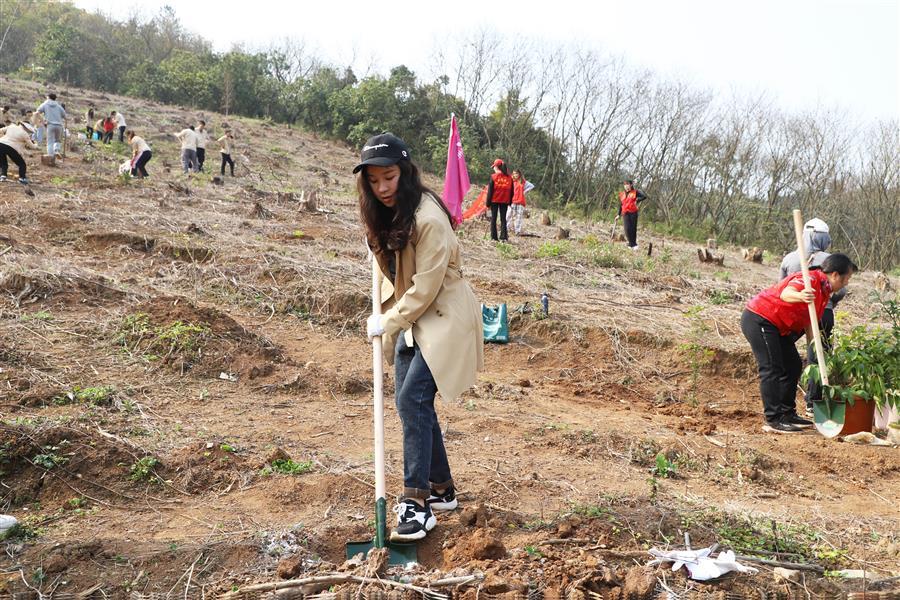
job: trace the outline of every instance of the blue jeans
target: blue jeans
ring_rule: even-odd
[[[182,149],[181,159],[184,173],[188,173],[190,171],[195,172],[199,171],[199,169],[196,150],[192,149]]]
[[[453,483],[441,430],[434,407],[434,403],[437,387],[430,370],[417,344],[412,348],[407,347],[402,332],[395,348],[395,404],[402,423],[404,458],[404,497],[425,499],[429,497],[431,487],[445,488]]]

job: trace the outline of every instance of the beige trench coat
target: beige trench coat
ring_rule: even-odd
[[[395,252],[396,278],[392,285],[388,262],[384,256],[377,256],[382,275],[382,302],[385,355],[389,364],[393,364],[397,336],[411,329],[412,337],[419,346],[444,400],[453,400],[475,383],[476,373],[484,367],[483,328],[480,306],[461,272],[458,241],[446,214],[438,204],[439,200],[425,194],[416,213],[414,232],[405,249]]]

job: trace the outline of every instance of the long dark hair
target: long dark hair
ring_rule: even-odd
[[[367,169],[363,168],[356,177],[361,219],[366,230],[368,242],[374,253],[384,254],[405,248],[414,233],[415,214],[422,200],[422,196],[427,193],[439,199],[439,196],[422,183],[419,171],[415,164],[408,160],[401,160],[397,164],[400,170],[395,206],[391,208],[384,205],[372,190],[367,175]],[[437,200],[452,225],[452,217],[443,203]]]
[[[501,162],[497,167],[501,172],[504,175],[509,176],[509,175],[507,167],[505,163]]]

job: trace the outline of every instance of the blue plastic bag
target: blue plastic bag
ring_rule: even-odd
[[[481,304],[482,311],[484,342],[504,343],[509,343],[509,335],[507,311],[507,306],[504,302],[495,307],[491,307]]]

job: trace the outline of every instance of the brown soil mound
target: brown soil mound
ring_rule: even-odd
[[[177,297],[159,297],[136,307],[120,325],[120,338],[131,352],[152,356],[158,361],[184,373],[190,370],[194,375],[219,377],[221,373],[237,375],[241,378],[252,379],[270,374],[274,369],[274,364],[282,361],[281,349],[270,341],[247,330],[233,319],[216,309],[196,306],[186,299]]]
[[[167,477],[172,477],[176,486],[190,493],[221,492],[244,482],[249,482],[254,472],[248,465],[246,460],[223,442],[199,442],[184,447],[175,452],[173,456],[165,461],[165,472]]]
[[[43,429],[36,427],[0,424],[0,468],[4,473],[3,503],[8,502],[15,507],[38,501],[45,507],[56,506],[65,507],[71,498],[88,497],[117,502],[128,496],[130,467],[137,459],[135,454],[115,441],[96,432],[78,427],[51,427]]]

